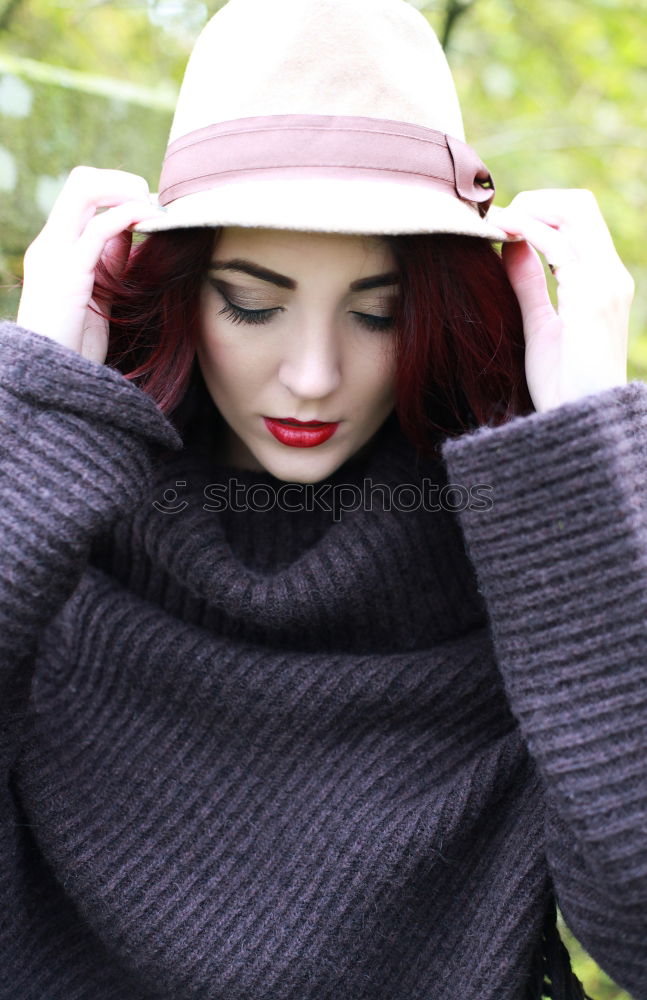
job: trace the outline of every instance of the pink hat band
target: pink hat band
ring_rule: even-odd
[[[321,176],[323,171],[333,177],[388,177],[423,183],[464,201],[476,203],[481,217],[486,214],[495,193],[494,183],[487,168],[472,148],[461,140],[436,130],[406,122],[365,117],[287,114],[251,117],[216,123],[181,136],[168,146],[160,178],[159,203],[164,206],[182,197],[207,190],[219,183],[247,177],[268,176]]]

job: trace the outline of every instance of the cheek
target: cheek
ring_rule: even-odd
[[[357,357],[354,374],[354,380],[357,386],[362,386],[364,398],[367,403],[373,403],[377,406],[394,397],[394,392],[396,369],[396,360],[391,344],[381,349],[363,353]]]
[[[222,393],[232,397],[240,397],[252,392],[266,380],[271,367],[271,360],[266,357],[267,353],[244,342],[243,338],[229,332],[218,335],[213,330],[204,332],[198,345],[197,352],[205,379]]]

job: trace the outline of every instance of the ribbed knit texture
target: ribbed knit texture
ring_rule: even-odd
[[[38,335],[6,323],[0,327],[1,464],[0,649],[3,779],[0,804],[0,999],[16,1000],[523,1000],[535,975],[553,891],[571,927],[603,966],[639,1000],[647,999],[647,503],[646,499],[647,387],[639,382],[444,443],[444,462],[419,461],[391,418],[367,454],[336,471],[330,484],[491,484],[493,508],[461,512],[373,508],[348,511],[213,511],[204,487],[228,483],[282,485],[269,474],[227,469],[176,433],[152,402],[118,373],[87,361]],[[306,487],[295,487],[289,502],[308,499]]]

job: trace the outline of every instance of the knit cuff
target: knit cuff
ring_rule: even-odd
[[[0,322],[0,384],[4,390],[24,401],[66,412],[89,416],[97,422],[105,421],[168,448],[179,448],[182,444],[181,438],[153,400],[116,370],[90,360],[44,335],[22,328],[11,322]]]
[[[442,444],[450,482],[467,485],[484,484],[492,487],[490,509],[466,509],[459,516],[468,551],[487,607],[495,649],[512,708],[561,815],[567,818],[596,871],[606,882],[647,897],[647,685],[647,384],[636,381],[564,404],[544,413],[518,417],[497,428],[484,427]]]

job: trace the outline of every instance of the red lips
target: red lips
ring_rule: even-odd
[[[268,418],[283,424],[292,424],[302,426],[320,426],[329,424],[331,422],[325,422],[316,420],[304,421],[299,420],[296,418]]]
[[[283,444],[293,447],[313,447],[321,444],[330,438],[338,428],[340,422],[299,421],[294,418],[275,418],[263,417],[265,425],[275,438]]]

